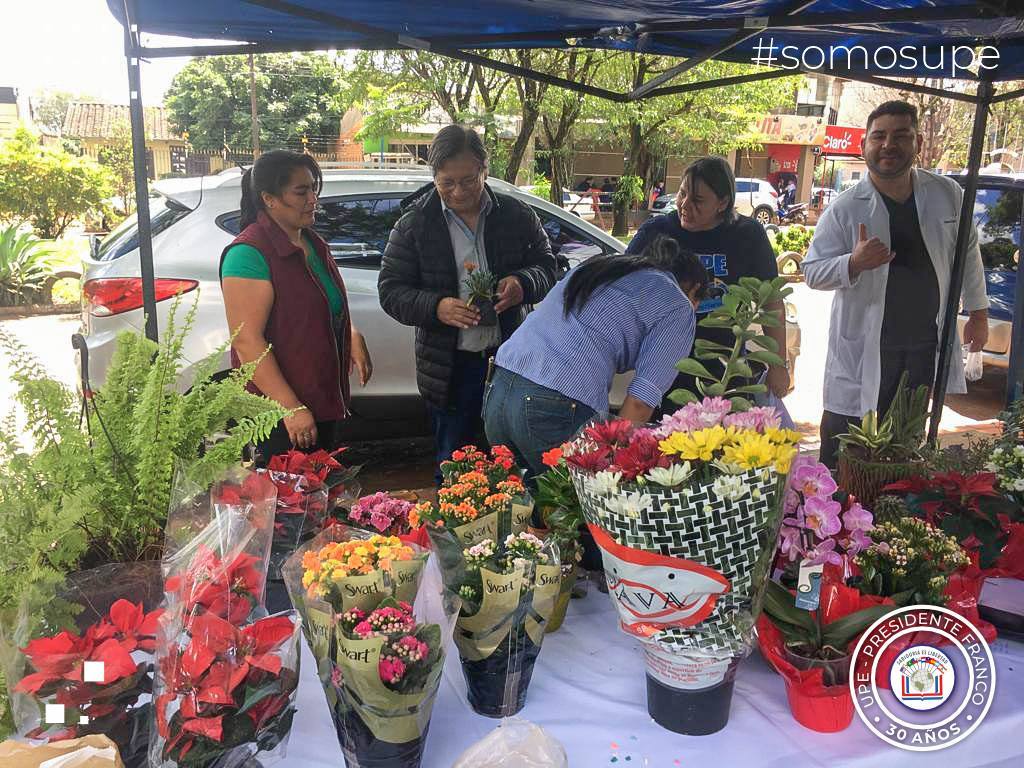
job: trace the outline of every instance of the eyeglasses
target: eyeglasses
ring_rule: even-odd
[[[472,191],[482,186],[483,176],[482,172],[479,172],[473,176],[468,176],[458,180],[446,178],[435,178],[434,182],[436,187],[441,191],[447,193],[454,192],[457,187],[467,191]]]

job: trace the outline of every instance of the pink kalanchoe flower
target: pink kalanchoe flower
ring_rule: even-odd
[[[373,634],[373,628],[368,620],[363,620],[352,629],[359,636],[364,638]]]
[[[836,544],[834,539],[828,538],[818,543],[817,546],[806,553],[806,562],[810,565],[824,564],[843,565],[843,557],[834,551]]]
[[[400,682],[404,675],[406,670],[405,664],[399,659],[395,657],[382,657],[379,662],[379,675],[382,682],[394,684]]]
[[[817,535],[820,540],[833,536],[842,530],[842,522],[840,518],[841,506],[838,502],[818,497],[811,497],[806,500],[804,507],[805,525]]]
[[[795,560],[802,554],[800,542],[800,529],[784,524],[780,530],[779,539],[779,551],[791,561]]]
[[[803,495],[805,499],[817,498],[828,499],[836,492],[838,486],[826,466],[816,461],[809,463],[802,461],[797,465],[794,460],[794,465],[791,469],[790,480],[790,487]]]
[[[845,528],[852,533],[855,531],[865,532],[870,531],[873,527],[873,516],[871,512],[863,508],[859,503],[855,502],[843,515],[843,523]]]

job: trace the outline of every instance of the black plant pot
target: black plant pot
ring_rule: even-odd
[[[648,712],[657,723],[668,730],[685,735],[707,735],[722,730],[728,722],[735,677],[729,673],[722,682],[708,688],[693,690],[681,690],[664,685],[647,674],[647,692]]]
[[[478,325],[482,327],[489,327],[497,325],[498,319],[494,307],[494,301],[491,299],[484,299],[474,298],[472,302],[473,306],[480,312],[480,320]]]
[[[347,768],[420,768],[429,727],[429,722],[420,737],[410,741],[396,744],[377,739],[363,721],[355,709],[349,709],[335,721],[337,736],[343,752]]]
[[[519,712],[525,704],[534,666],[541,647],[533,643],[525,633],[514,653],[508,653],[508,639],[503,643],[486,659],[475,661],[462,658],[462,669],[467,685],[467,699],[476,713],[489,717],[499,718],[512,716]]]

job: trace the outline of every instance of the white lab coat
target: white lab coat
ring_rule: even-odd
[[[808,287],[834,291],[824,385],[824,408],[828,411],[858,418],[877,406],[881,372],[879,351],[889,265],[862,272],[854,282],[850,281],[849,262],[862,223],[866,225],[869,237],[876,237],[891,247],[888,209],[867,175],[853,188],[843,193],[827,208],[818,223],[802,269]],[[923,239],[936,274],[939,291],[938,338],[941,338],[963,192],[957,181],[915,168],[912,172],[914,193]],[[979,249],[976,227],[972,224],[968,245],[961,298],[964,311],[988,308],[983,267]],[[962,360],[958,345],[949,368],[947,391],[954,394],[967,392]]]

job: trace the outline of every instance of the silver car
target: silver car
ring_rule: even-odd
[[[428,422],[415,382],[414,329],[398,323],[379,308],[377,280],[381,256],[404,197],[431,180],[429,173],[412,170],[326,170],[315,229],[327,240],[345,282],[354,324],[363,332],[374,362],[374,376],[365,388],[353,383],[353,418],[346,425],[348,439],[428,434]],[[219,282],[219,256],[239,231],[240,170],[233,169],[212,177],[161,180],[154,185],[156,195],[150,199],[159,328],[165,330],[172,297],[184,290],[184,305],[198,299],[196,321],[186,340],[183,355],[187,362],[178,386],[189,387],[195,365],[226,341],[228,334]],[[89,350],[90,378],[100,384],[114,352],[116,335],[126,329],[144,331],[137,225],[133,216],[112,232],[83,264],[83,330]],[[526,201],[540,217],[562,266],[570,266],[594,255],[622,253],[624,244],[575,215],[500,180],[488,180],[494,189]],[[223,355],[223,370],[230,369],[229,355]]]

